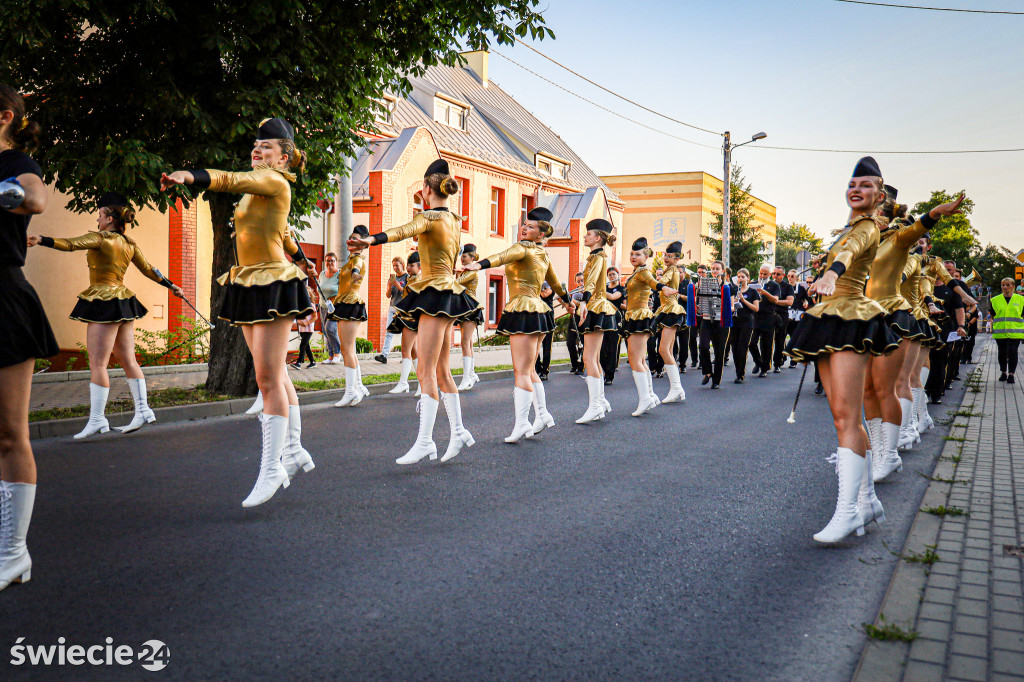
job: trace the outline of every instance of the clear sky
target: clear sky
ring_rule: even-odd
[[[1024,16],[979,15],[851,5],[830,0],[678,2],[647,0],[550,0],[544,16],[557,37],[533,44],[541,51],[609,88],[662,113],[716,131],[729,130],[737,144],[759,131],[768,132],[767,145],[865,150],[1024,149]],[[495,48],[536,72],[607,107],[661,130],[716,147],[707,149],[660,135],[593,107],[492,54],[489,76],[553,129],[600,175],[701,170],[722,177],[721,138],[677,125],[613,98],[524,48]],[[1024,152],[962,155],[902,155],[875,153],[886,181],[900,190],[899,200],[912,206],[935,189],[966,190],[977,206],[971,220],[984,242],[1000,243],[1015,252],[1024,246]],[[758,150],[755,143],[733,152],[757,196],[777,207],[779,223],[804,222],[821,236],[846,223],[845,185],[859,155]],[[937,0],[919,3],[905,0],[901,3],[1024,12],[1021,0]]]

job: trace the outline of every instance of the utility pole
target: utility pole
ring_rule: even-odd
[[[727,271],[730,266],[730,205],[731,183],[731,155],[732,149],[730,132],[726,130],[723,134],[724,139],[723,146],[724,167],[723,174],[724,181],[723,196],[722,239],[721,258]]]

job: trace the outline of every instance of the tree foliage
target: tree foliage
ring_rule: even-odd
[[[358,130],[372,130],[384,92],[408,93],[408,78],[421,75],[429,65],[459,63],[459,48],[483,49],[493,42],[512,45],[516,36],[539,38],[553,35],[537,9],[540,0],[468,0],[446,4],[428,0],[251,0],[245,3],[216,0],[39,0],[31,3],[4,2],[0,7],[0,21],[7,31],[0,45],[0,79],[28,95],[29,116],[43,125],[45,138],[36,156],[47,180],[71,196],[70,209],[91,210],[98,195],[111,190],[122,192],[136,204],[168,209],[169,198],[157,191],[161,172],[179,168],[247,169],[255,129],[264,117],[283,116],[296,127],[296,145],[310,155],[307,170],[293,188],[292,217],[308,214],[318,198],[330,192],[332,179],[359,141]],[[209,382],[216,392],[236,393],[256,391],[251,365],[230,360],[246,356],[239,330],[219,325],[212,338]],[[210,193],[214,235],[213,279],[232,265],[230,216],[237,197]],[[211,309],[219,309],[224,290],[214,282]]]
[[[734,273],[744,267],[754,273],[766,258],[766,246],[760,235],[754,211],[754,199],[751,194],[751,185],[744,177],[741,166],[734,164],[731,174],[730,191],[730,267]],[[723,213],[712,213],[713,219],[709,225],[709,235],[702,236],[702,240],[710,247],[713,259],[721,259],[723,217]],[[724,198],[724,192],[719,190],[719,195]]]
[[[973,211],[974,202],[968,197],[961,206],[962,214],[942,217],[930,233],[933,245],[932,253],[946,260],[954,261],[968,273],[981,251],[977,231],[971,224],[969,217]],[[913,214],[917,216],[923,215],[936,206],[952,201],[963,192],[948,193],[944,190],[935,190],[928,200],[916,204],[913,209]]]
[[[791,269],[798,269],[797,254],[805,249],[815,255],[820,255],[824,250],[822,238],[813,233],[807,225],[794,222],[787,226],[778,226],[776,237],[776,265],[784,267],[787,271]]]

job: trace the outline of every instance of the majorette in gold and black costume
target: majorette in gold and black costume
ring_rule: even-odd
[[[886,323],[886,309],[865,294],[866,281],[872,262],[877,254],[880,238],[880,219],[869,216],[860,216],[845,227],[828,250],[826,269],[837,273],[834,294],[825,297],[802,316],[792,334],[786,352],[798,361],[808,361],[823,355],[849,350],[881,356],[898,348],[899,340]],[[866,157],[859,162],[853,177],[874,176],[881,177],[881,173],[872,157]]]
[[[911,313],[918,322],[924,335],[920,340],[923,345],[932,348],[939,339],[937,328],[921,305],[922,298],[921,293],[923,275],[922,270],[923,257],[919,248],[915,248],[909,255],[903,273],[903,277],[900,289],[901,294],[911,306]]]
[[[136,243],[126,235],[113,231],[98,231],[70,239],[41,237],[40,244],[60,251],[88,250],[87,260],[90,278],[90,286],[78,295],[78,299],[69,317],[74,320],[90,323],[119,323],[142,318],[149,312],[137,299],[134,293],[123,285],[123,280],[128,267],[131,263],[148,278],[168,288],[172,288],[172,283],[151,266]],[[111,192],[100,197],[97,207],[123,211],[128,210],[128,200],[122,195]]]
[[[669,295],[660,290],[660,304],[654,315],[653,332],[659,332],[664,328],[673,328],[678,329],[686,326],[686,310],[678,301],[679,294]],[[657,281],[671,289],[680,290],[680,275],[677,265],[665,266],[662,276]],[[678,257],[681,253],[682,242],[674,241],[666,247],[666,254],[674,254]]]
[[[534,241],[522,240],[498,254],[480,261],[481,270],[504,266],[508,283],[510,299],[503,309],[497,327],[497,333],[506,336],[518,334],[545,334],[554,330],[555,326],[553,311],[542,299],[540,294],[542,283],[546,280],[556,294],[564,301],[569,298],[557,277],[544,247]],[[550,232],[551,211],[539,206],[528,213],[528,220],[537,221],[542,231]]]
[[[278,317],[302,317],[314,311],[307,290],[307,274],[287,257],[299,262],[306,260],[287,225],[291,202],[291,183],[297,178],[292,172],[259,164],[248,172],[230,172],[212,169],[191,171],[194,179],[192,185],[195,190],[244,194],[234,212],[234,242],[237,264],[216,280],[227,290],[218,316],[234,325],[246,325],[272,321]],[[290,124],[280,118],[264,120],[255,137],[260,140],[294,139],[294,130]]]
[[[415,332],[418,326],[418,320],[410,314],[403,312],[404,308],[399,308],[398,303],[404,303],[412,294],[409,285],[414,283],[418,279],[420,275],[414,275],[410,273],[407,276],[403,297],[395,304],[396,312],[391,322],[387,327],[387,331],[392,334],[401,334],[403,329],[409,329]],[[420,256],[418,251],[412,251],[407,258],[407,265],[420,264],[421,262]]]
[[[920,220],[910,223],[895,218],[881,231],[879,245],[871,266],[865,292],[868,297],[878,302],[887,312],[885,319],[886,323],[899,339],[922,340],[928,337],[925,326],[915,317],[911,303],[902,295],[901,288],[911,249],[917,242],[937,221],[926,214]],[[898,192],[894,187],[885,184],[884,189],[888,198],[895,202]]]
[[[476,302],[479,279],[479,271],[471,270],[466,270],[457,277],[457,282],[465,288],[468,295]],[[483,308],[479,306],[458,320],[461,322],[470,322],[480,325],[484,325]],[[462,246],[460,254],[477,254],[477,248],[474,244],[468,243]]]
[[[454,273],[456,262],[460,254],[460,218],[443,207],[421,211],[407,224],[373,235],[374,244],[392,243],[418,236],[418,251],[422,271],[417,279],[407,283],[406,294],[396,305],[396,321],[402,313],[416,323],[421,314],[457,319],[481,306],[466,291],[465,287],[457,282]],[[437,160],[428,167],[425,177],[440,173],[450,176],[447,161]]]
[[[349,258],[339,270],[338,277],[338,292],[333,301],[334,310],[329,315],[329,319],[337,321],[366,321],[368,318],[366,305],[359,294],[361,279],[365,272],[365,257],[360,253],[350,253]],[[358,225],[353,228],[353,234],[363,237],[368,237],[368,229],[363,225]]]
[[[934,291],[937,283],[947,284],[952,280],[941,259],[925,254],[919,255],[920,263],[920,292],[919,310],[921,314],[925,315],[932,333],[925,345],[929,347],[939,348],[946,344],[942,331],[942,327],[930,314],[928,306],[933,302]],[[936,316],[941,321],[947,316],[944,311]]]
[[[583,300],[587,308],[587,313],[582,323],[578,324],[580,335],[594,332],[617,331],[616,308],[606,297],[607,265],[608,261],[603,249],[599,247],[593,250],[588,257],[584,271]],[[587,222],[586,231],[594,230],[610,235],[614,229],[611,223],[606,220],[599,218]]]
[[[656,280],[646,264],[636,267],[626,284],[627,306],[620,334],[624,339],[633,334],[652,334],[655,330],[655,316],[649,305],[652,291],[656,289],[659,293],[666,285]],[[642,237],[633,242],[632,251],[642,251],[648,248],[647,238]]]

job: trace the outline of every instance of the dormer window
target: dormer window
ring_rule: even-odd
[[[467,131],[469,107],[453,101],[439,97],[435,97],[434,102],[434,121],[463,131]]]
[[[568,179],[570,165],[568,162],[543,155],[537,153],[536,158],[536,165],[539,171],[546,175],[564,180]]]
[[[393,124],[393,114],[398,100],[392,95],[385,95],[381,98],[373,98],[380,106],[376,111],[376,121],[388,125]]]

